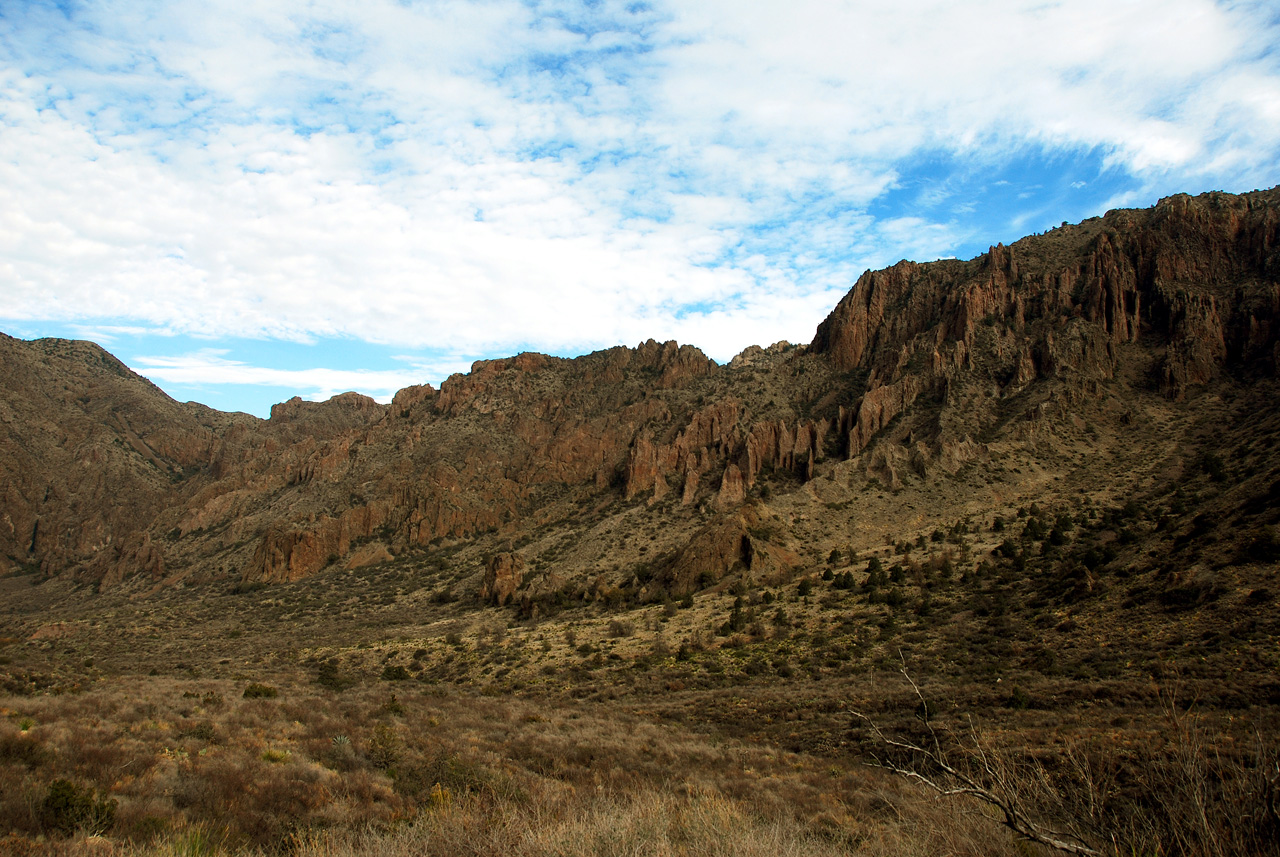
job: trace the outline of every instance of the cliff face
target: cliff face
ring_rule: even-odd
[[[993,249],[975,260],[900,264],[861,276],[805,346],[753,347],[722,368],[693,347],[650,342],[568,360],[535,354],[479,363],[441,385],[407,388],[386,407],[354,393],[317,404],[294,399],[275,407],[269,421],[178,404],[90,343],[2,339],[0,562],[50,575],[70,573],[95,584],[228,580],[256,584],[297,581],[327,567],[356,565],[403,552],[485,536],[511,543],[585,513],[621,515],[638,503],[669,509],[673,536],[682,541],[654,577],[679,593],[741,568],[773,580],[802,563],[793,546],[760,537],[759,511],[748,507],[772,486],[791,491],[847,460],[896,488],[905,479],[952,473],[990,453],[992,443],[1023,443],[1067,417],[1063,404],[1123,397],[1123,388],[1150,388],[1174,403],[1207,384],[1242,383],[1280,373],[1280,194],[1173,196],[1151,210],[1121,211]],[[489,564],[484,596],[504,602],[515,599],[527,573],[519,552]]]
[[[850,453],[860,452],[872,436],[924,394],[974,372],[990,379],[1002,396],[1041,378],[1061,378],[1077,386],[1114,378],[1125,345],[1142,344],[1156,354],[1159,389],[1172,398],[1183,398],[1190,386],[1208,384],[1224,374],[1275,374],[1280,367],[1276,328],[1280,317],[1280,216],[1275,191],[1246,196],[1219,194],[1168,197],[1151,210],[1110,212],[1104,217],[993,249],[977,260],[919,265],[905,261],[887,270],[865,273],[819,328],[810,348],[829,357],[837,368],[868,371],[867,391],[842,419]]]

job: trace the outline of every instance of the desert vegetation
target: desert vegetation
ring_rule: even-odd
[[[979,782],[1037,825],[1065,830],[1087,853],[1274,854],[1276,747],[1259,733],[1220,725],[1172,707],[1150,711],[1122,736],[1030,721],[1007,722],[995,733],[913,701],[903,686],[888,686],[872,700],[894,738],[850,712],[834,713],[847,734],[838,750],[795,752],[639,710],[637,706],[503,697],[374,682],[339,693],[281,678],[278,696],[245,695],[242,682],[142,678],[124,688],[103,686],[73,694],[6,698],[0,748],[0,817],[11,832],[3,853],[231,854],[288,853],[303,855],[728,853],[763,854],[1023,854],[1028,840],[1001,829],[1006,806],[984,807],[961,795],[940,798],[890,770],[908,771],[943,786]],[[1036,729],[1057,733],[1032,756],[1019,749]],[[755,694],[754,704],[785,705],[776,694]],[[742,699],[709,698],[707,704],[742,704]]]
[[[1275,854],[1277,768],[1273,628],[1253,561],[1218,575],[1212,610],[1189,613],[1185,601],[1137,591],[1146,571],[1107,581],[1107,565],[1130,556],[1103,533],[1158,531],[1159,509],[1034,506],[1011,511],[1001,523],[961,521],[888,544],[870,557],[828,551],[811,573],[769,588],[734,579],[700,592],[683,608],[674,600],[577,602],[538,620],[474,601],[423,601],[412,633],[389,620],[405,608],[376,594],[400,590],[403,578],[395,566],[364,572],[370,607],[308,634],[327,612],[322,579],[311,606],[277,590],[231,593],[195,608],[184,600],[149,605],[132,616],[144,629],[168,621],[163,633],[130,634],[100,619],[114,602],[98,600],[82,618],[2,647],[7,695],[0,697],[0,818],[11,854],[456,854],[541,853],[1024,854],[1043,849],[1024,834],[1037,831],[1089,854]],[[1119,593],[1126,622],[1150,637],[1113,650],[1094,641],[1114,635]],[[13,576],[2,582],[15,598],[45,588]],[[1092,569],[1094,590],[1079,591],[1072,564]],[[1229,610],[1235,624],[1224,632],[1216,611]]]

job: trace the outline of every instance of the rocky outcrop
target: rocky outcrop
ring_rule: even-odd
[[[794,551],[771,540],[781,536],[781,530],[752,507],[744,507],[738,511],[721,516],[699,529],[649,587],[648,597],[655,597],[660,590],[676,597],[711,586],[730,576],[740,575],[765,585],[775,585],[788,579],[804,563]]]
[[[272,425],[292,429],[293,434],[315,439],[323,439],[340,435],[367,426],[381,418],[388,409],[369,397],[353,392],[345,392],[322,402],[307,401],[297,397],[271,407],[270,418]]]
[[[100,591],[110,589],[130,577],[139,576],[151,581],[158,581],[166,575],[163,548],[151,540],[149,534],[144,533],[139,536],[132,536],[123,544],[99,552],[87,569],[86,577],[96,582]]]
[[[479,594],[481,600],[496,606],[502,606],[511,603],[524,580],[525,561],[519,554],[504,552],[493,555],[487,563]]]
[[[746,482],[737,464],[730,463],[724,470],[719,491],[717,497],[717,506],[722,511],[730,509],[742,503],[746,497]]]
[[[722,473],[716,503],[723,508],[741,502],[763,470],[772,469],[787,471],[803,479],[812,479],[815,464],[823,455],[825,439],[834,424],[824,420],[791,423],[769,420],[757,422],[744,432],[740,405],[730,399],[698,411],[670,443],[657,444],[647,432],[638,437],[629,452],[625,470],[624,495],[628,500],[649,490],[653,501],[662,500],[675,484],[681,491],[682,504],[688,505],[696,499],[703,474],[717,469]]]
[[[982,370],[981,357],[993,355],[990,339],[1011,334],[1014,341],[1002,344],[1006,354],[985,369],[1007,391],[1017,391],[1039,377],[1070,377],[1076,384],[1114,377],[1122,349],[1148,338],[1164,352],[1160,376],[1164,392],[1175,399],[1227,372],[1254,366],[1274,375],[1280,302],[1280,208],[1275,191],[1239,197],[1223,194],[1171,197],[1149,211],[1121,211],[992,250],[970,262],[900,263],[888,269],[864,274],[818,329],[809,349],[827,356],[838,370],[867,370],[870,379],[860,402],[840,415],[840,429],[847,433],[849,455],[860,452],[874,436],[926,392],[937,393],[959,374]]]
[[[355,541],[368,539],[388,521],[391,511],[390,503],[385,500],[350,509],[335,517],[324,516],[308,528],[272,527],[258,545],[252,563],[243,576],[244,584],[287,583],[304,578],[348,555]]]
[[[738,436],[739,405],[730,399],[697,411],[672,442],[664,444],[654,443],[650,432],[642,432],[629,450],[624,472],[624,498],[630,499],[646,491],[652,491],[653,500],[661,500],[667,493],[673,480],[682,488],[682,501],[688,503],[693,501],[701,474],[729,456],[737,446]]]

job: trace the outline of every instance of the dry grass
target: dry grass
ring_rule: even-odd
[[[0,697],[0,831],[0,854],[269,855],[589,854],[692,854],[1025,855],[1029,846],[1000,829],[991,810],[941,798],[860,763],[849,753],[788,752],[771,743],[734,740],[696,720],[690,729],[665,716],[617,703],[487,696],[382,682],[335,693],[285,673],[264,678],[280,695],[245,699],[246,681],[139,678],[61,696]],[[1051,717],[1026,720],[1022,732],[996,731],[987,752],[1020,777],[1024,794],[1053,822],[1078,823],[1106,853],[1210,855],[1274,853],[1275,743],[1240,748],[1212,724],[1178,714],[1161,725],[1155,717],[1109,739]],[[46,807],[51,783],[66,779],[101,803],[115,802],[111,824],[96,838],[84,827],[68,837],[55,826]],[[883,715],[903,729],[919,728],[906,696],[885,684],[875,691]],[[743,705],[745,696],[675,694],[711,708]],[[777,701],[777,712],[813,704],[794,697]],[[760,717],[769,699],[750,699]],[[853,752],[865,737],[850,733]]]
[[[935,804],[871,771],[731,741],[599,705],[428,693],[379,685],[338,695],[276,676],[279,697],[244,699],[244,683],[149,678],[72,695],[0,698],[0,827],[8,836],[0,854],[206,854],[566,854],[677,853],[724,854],[947,853],[998,853],[1011,847],[1008,839],[983,823],[943,824]],[[100,838],[83,828],[68,838],[55,830],[44,808],[51,783],[62,778],[115,807],[111,825]]]

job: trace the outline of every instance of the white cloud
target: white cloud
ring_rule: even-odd
[[[176,356],[145,356],[134,359],[134,370],[155,381],[189,386],[232,385],[258,385],[299,390],[306,399],[322,401],[343,392],[356,391],[370,396],[383,403],[389,402],[396,391],[423,382],[424,377],[445,377],[464,368],[454,361],[431,365],[419,364],[402,371],[345,370],[328,368],[314,368],[290,370],[252,365],[226,358],[221,349],[207,349],[195,353]]]
[[[1126,3],[1080,0],[1071,3],[991,2],[962,4],[893,2],[754,4],[716,0],[680,6],[678,28],[699,45],[695,51],[673,48],[667,88],[672,109],[693,117],[726,117],[725,122],[770,144],[806,142],[823,156],[834,149],[886,161],[922,144],[985,148],[1027,139],[1065,145],[1098,145],[1116,149],[1118,159],[1138,170],[1189,166],[1216,137],[1215,120],[1233,106],[1261,116],[1280,98],[1275,58],[1253,57],[1274,43],[1277,27],[1264,7],[1223,7],[1204,0],[1142,0]],[[1260,155],[1274,155],[1277,126],[1269,121],[1264,129],[1233,123],[1241,132],[1237,143]]]
[[[1031,149],[1098,150],[1114,172],[1133,179],[1116,197],[1142,198],[1146,188],[1197,181],[1244,189],[1269,184],[1280,147],[1280,65],[1271,49],[1280,34],[1265,4],[1216,5],[1208,0],[942,3],[708,0],[630,9],[620,3],[531,5],[511,0],[420,5],[389,2],[149,3],[117,0],[77,10],[73,22],[33,4],[0,27],[0,318],[79,320],[194,334],[311,340],[328,335],[480,355],[526,346],[562,352],[668,337],[694,342],[722,361],[751,342],[805,338],[863,267],[951,253],[975,231],[927,211],[960,191],[946,176],[913,198],[922,209],[867,214],[924,152],[940,152],[970,174]],[[1046,203],[1032,199],[1001,222],[1028,218]]]

